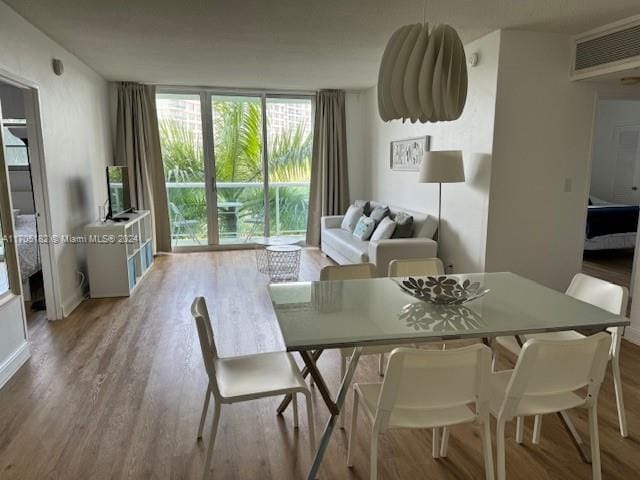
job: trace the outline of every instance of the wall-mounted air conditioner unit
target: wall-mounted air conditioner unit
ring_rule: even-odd
[[[584,33],[573,38],[573,53],[571,71],[571,79],[578,80],[596,77],[636,68],[640,68],[640,14]]]

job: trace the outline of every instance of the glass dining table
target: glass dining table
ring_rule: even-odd
[[[516,336],[519,340],[525,334],[572,330],[593,333],[612,327],[629,325],[629,320],[573,298],[511,272],[449,275],[430,280],[432,289],[447,279],[480,284],[481,288],[489,290],[485,295],[462,305],[441,305],[418,299],[402,288],[403,278],[381,278],[354,280],[302,282],[269,285],[269,293],[287,352],[299,352],[304,362],[303,376],[311,375],[331,415],[327,424],[308,475],[309,480],[315,478],[350,386],[363,347],[379,345],[398,345],[462,339],[479,339],[490,345],[493,338],[500,336]],[[354,348],[349,366],[334,399],[315,363],[325,349]],[[567,416],[562,415],[565,426],[584,459],[589,460],[579,436]],[[279,414],[286,409],[291,400],[287,396],[278,408]]]

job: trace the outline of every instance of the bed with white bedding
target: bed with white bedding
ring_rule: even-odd
[[[636,243],[637,230],[640,207],[635,205],[616,204],[591,196],[588,208],[586,230],[586,236],[584,249],[587,251],[606,250],[633,249]]]
[[[34,214],[15,215],[15,235],[17,242],[17,248],[22,282],[24,283],[33,275],[41,270],[41,261],[39,253],[39,246],[37,240],[37,236],[36,219]]]

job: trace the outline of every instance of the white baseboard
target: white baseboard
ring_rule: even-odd
[[[30,356],[30,351],[28,343],[25,340],[0,366],[0,388],[2,388],[17,371],[28,359]]]
[[[86,291],[78,287],[71,296],[62,302],[62,309],[63,317],[67,317],[86,297]]]
[[[625,327],[624,339],[636,345],[640,345],[640,330],[637,329],[630,326]]]

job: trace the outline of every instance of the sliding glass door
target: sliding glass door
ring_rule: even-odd
[[[217,228],[219,244],[228,244],[249,243],[253,237],[263,235],[265,224],[264,194],[265,190],[263,136],[263,114],[261,97],[212,95],[211,106],[213,121],[213,156],[215,164],[215,188],[217,204]]]
[[[157,96],[157,106],[159,129],[167,193],[172,241],[172,247],[204,245],[209,244],[210,223],[208,220],[210,207],[206,187],[207,172],[203,143],[203,127],[200,94],[163,94]]]
[[[307,98],[266,98],[268,180],[269,195],[268,204],[268,220],[269,234],[277,236],[294,236],[304,240],[307,225],[313,132],[312,125],[312,102]]]
[[[191,248],[210,245],[249,245],[262,236],[294,236],[303,240],[306,233],[313,127],[313,97],[272,95],[268,93],[230,94],[219,92],[202,91],[195,93],[158,93],[157,102],[165,174],[169,203],[173,247]]]

